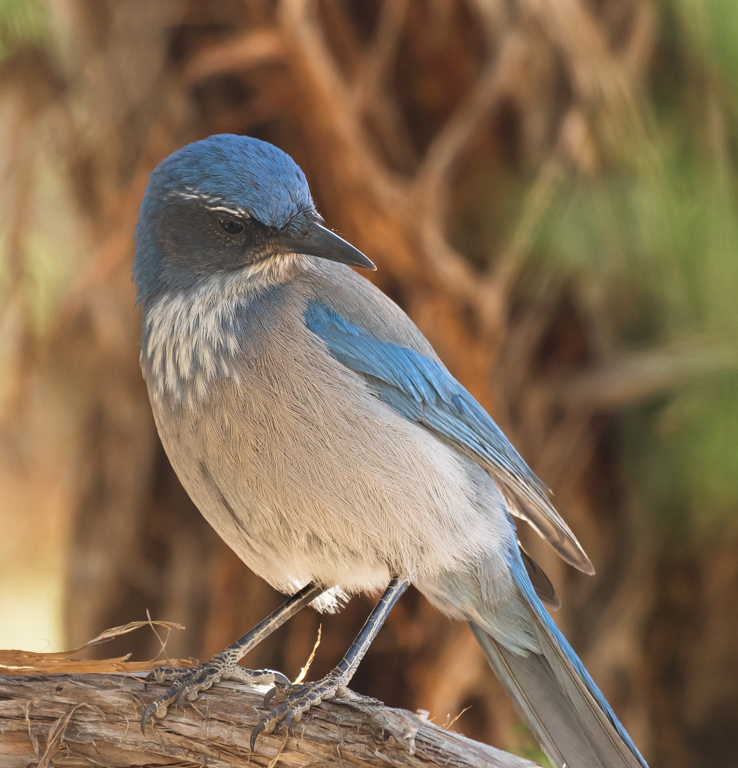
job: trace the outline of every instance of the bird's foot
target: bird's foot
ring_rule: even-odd
[[[284,722],[288,736],[292,734],[293,723],[300,721],[304,713],[314,706],[320,704],[323,700],[335,697],[350,697],[351,693],[345,686],[347,682],[346,676],[340,671],[335,669],[319,681],[300,684],[285,684],[280,681],[275,681],[275,686],[265,695],[264,706],[268,707],[273,700],[279,704],[271,713],[257,724],[252,731],[250,739],[251,750],[254,751],[257,738],[260,733],[272,733],[280,722]]]
[[[174,683],[163,695],[158,697],[144,709],[141,720],[142,733],[152,716],[160,719],[166,716],[169,706],[176,701],[178,707],[183,707],[185,700],[194,701],[202,691],[207,690],[224,680],[239,682],[251,686],[275,683],[281,686],[289,686],[289,681],[282,673],[271,670],[249,670],[238,665],[237,660],[226,654],[217,654],[210,661],[190,669],[178,669],[160,668],[151,672],[145,679],[145,683]]]

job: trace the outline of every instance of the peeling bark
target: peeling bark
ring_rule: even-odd
[[[533,768],[534,763],[443,729],[407,711],[388,708],[376,700],[362,697],[326,702],[305,715],[290,738],[282,732],[259,736],[254,754],[248,749],[251,729],[261,717],[264,689],[252,689],[232,683],[223,683],[180,712],[172,709],[164,720],[158,721],[142,735],[139,724],[143,702],[154,696],[158,686],[145,687],[142,679],[127,674],[73,674],[65,675],[0,676],[0,764],[5,768],[102,765],[116,768],[131,766],[266,766],[325,767],[376,766],[404,768],[443,766],[450,768]]]

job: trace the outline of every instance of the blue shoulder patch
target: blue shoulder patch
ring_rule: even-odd
[[[489,415],[441,364],[412,349],[379,340],[352,324],[321,302],[311,301],[305,315],[307,327],[324,342],[333,356],[344,365],[364,377],[379,397],[406,418],[421,424],[455,447],[497,473],[501,471],[512,474],[542,491],[542,485]]]

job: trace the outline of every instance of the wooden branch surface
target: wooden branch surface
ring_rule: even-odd
[[[294,736],[288,737],[282,732],[259,736],[254,755],[249,752],[250,731],[261,716],[264,690],[224,682],[181,711],[171,708],[166,718],[148,727],[145,738],[138,727],[143,704],[162,691],[162,686],[152,685],[147,692],[141,679],[126,674],[64,674],[54,675],[0,676],[0,764],[5,768],[80,766],[107,766],[111,768],[134,766],[234,766],[349,768],[353,766],[477,768],[533,768],[531,762],[438,727],[409,712],[385,707],[374,699],[362,698],[324,702],[296,723]]]

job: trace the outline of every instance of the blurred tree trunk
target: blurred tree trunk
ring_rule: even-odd
[[[278,604],[280,597],[246,569],[212,531],[180,488],[158,441],[137,361],[140,318],[131,284],[132,232],[147,172],[179,145],[218,132],[248,133],[278,144],[304,167],[324,219],[378,263],[377,284],[409,313],[459,380],[488,408],[539,476],[556,492],[556,504],[595,562],[599,574],[591,580],[565,567],[541,541],[521,529],[526,547],[554,580],[565,607],[555,616],[640,747],[658,766],[721,766],[708,744],[726,744],[738,707],[736,684],[720,683],[715,694],[702,681],[736,659],[728,641],[738,621],[727,584],[736,585],[735,549],[679,562],[661,551],[622,478],[611,408],[562,396],[575,377],[608,360],[607,322],[548,264],[527,262],[538,227],[565,179],[596,174],[624,157],[627,139],[649,137],[641,87],[653,42],[654,8],[648,1],[520,0],[516,3],[406,0],[241,2],[126,3],[69,0],[55,8],[61,46],[33,83],[46,82],[58,129],[55,136],[90,243],[90,256],[61,306],[39,352],[43,382],[62,382],[73,411],[73,512],[69,542],[66,621],[70,645],[79,645],[105,628],[150,615],[188,626],[168,644],[168,655],[206,658],[238,637]],[[470,706],[456,724],[465,734],[508,749],[531,743],[465,625],[451,624],[411,591],[402,600],[355,676],[356,690],[402,708],[428,710],[439,724]],[[365,619],[370,601],[357,599],[337,616],[299,615],[245,662],[298,674],[322,625],[322,643],[310,675],[320,676],[336,663]],[[155,656],[157,642],[117,640],[104,653]],[[716,624],[715,647],[704,657],[697,637]]]

